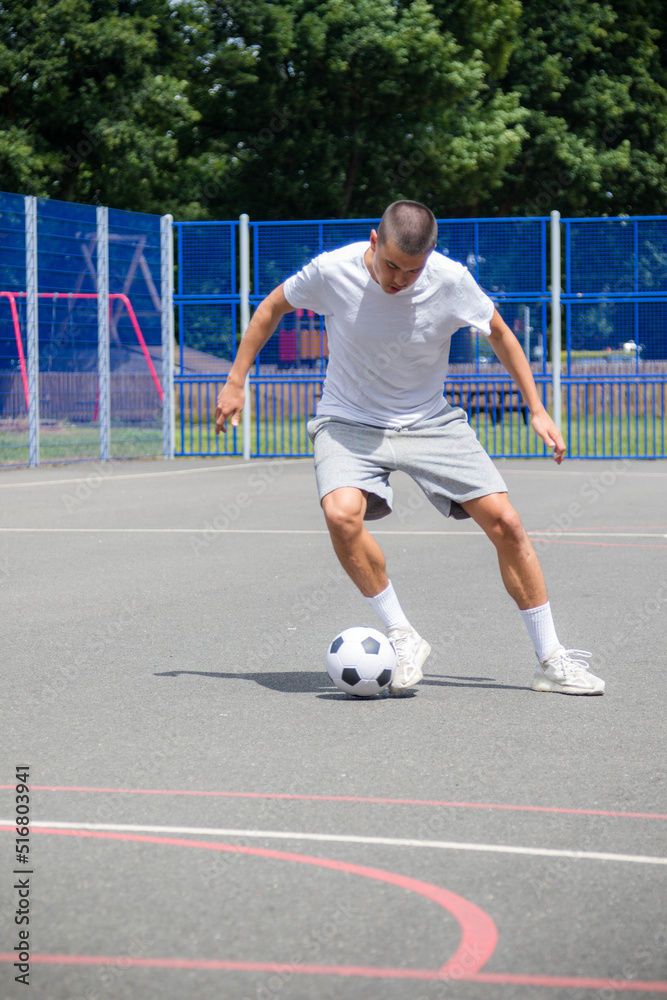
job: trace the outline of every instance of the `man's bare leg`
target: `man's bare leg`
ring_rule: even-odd
[[[517,513],[511,505],[505,493],[495,493],[463,503],[462,507],[485,532],[496,548],[502,579],[506,589],[522,611],[545,604],[548,600],[545,582],[537,555]]]
[[[376,613],[382,618],[397,655],[397,665],[390,688],[393,693],[401,692],[417,683],[423,677],[422,666],[430,652],[430,646],[411,626],[404,614],[386,572],[385,558],[378,544],[367,530],[363,522],[368,495],[356,487],[341,487],[322,498],[322,505],[334,549],[341,564]]]
[[[495,545],[502,578],[506,589],[517,605],[534,646],[538,661],[532,685],[534,690],[580,695],[603,694],[605,683],[589,671],[587,660],[579,658],[592,655],[586,651],[566,650],[560,643],[556,634],[542,571],[538,558],[518,515],[504,493],[496,493],[464,503],[463,507],[480,526]]]
[[[322,499],[322,506],[334,549],[341,564],[352,580],[365,597],[373,597],[387,588],[388,582],[385,557],[378,544],[365,527],[363,520],[366,509],[366,495],[362,490],[352,487],[343,487],[332,491]]]

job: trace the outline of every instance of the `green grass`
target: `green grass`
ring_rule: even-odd
[[[578,438],[576,422],[572,423],[572,433],[568,441],[567,419],[564,413],[562,425],[570,457],[653,457],[667,454],[667,417],[645,418],[636,419],[632,416],[616,417],[606,420],[604,428],[601,421],[580,426]],[[518,413],[510,412],[494,426],[490,417],[482,412],[478,423],[474,414],[472,424],[482,444],[492,457],[513,456],[542,456],[551,454],[531,428],[526,426]],[[256,428],[252,428],[251,453],[253,457],[289,452],[300,455],[312,454],[312,449],[306,446],[307,438],[304,420],[261,427],[258,450]],[[186,424],[185,455],[207,450],[209,440],[216,449],[213,425],[205,425],[192,436]],[[214,449],[211,454],[234,454],[232,436],[227,441],[220,435],[217,453]],[[237,454],[242,452],[242,430],[240,425],[236,434]],[[176,453],[181,451],[180,427],[177,422]]]
[[[185,432],[182,436],[180,422],[176,419],[175,450],[177,457],[182,451],[186,455],[203,453],[214,455],[232,455],[242,453],[243,445],[243,423],[242,419],[234,434],[229,424],[227,435],[222,434],[216,439],[213,421],[201,425],[185,423]],[[260,426],[258,444],[258,427],[253,425],[251,431],[251,453],[253,457],[278,453],[312,454],[312,449],[307,437],[305,420],[292,420],[294,421]]]
[[[570,457],[653,457],[667,454],[667,417],[636,418],[628,415],[601,422],[577,425],[573,421],[570,437],[564,414],[563,429]],[[509,412],[494,426],[488,414],[480,413],[479,420],[473,415],[472,425],[482,444],[492,457],[511,456],[544,456],[544,444],[516,412]],[[99,430],[96,426],[64,423],[46,427],[40,431],[40,461],[44,463],[62,461],[99,460]],[[256,457],[287,453],[306,456],[312,452],[306,433],[305,420],[260,426],[258,447],[257,427],[252,427],[251,456]],[[236,451],[233,431],[216,439],[213,422],[190,428],[187,424],[182,438],[180,420],[176,420],[176,454],[235,455],[243,452],[242,424],[236,431]],[[157,457],[162,455],[162,430],[157,427],[111,427],[111,458]],[[24,428],[15,430],[0,429],[0,466],[29,463],[28,432]]]
[[[654,422],[652,417],[635,419],[631,416],[616,417],[602,421],[577,424],[574,420],[570,430],[564,413],[562,420],[562,431],[567,447],[567,455],[571,458],[623,457],[636,458],[654,457],[667,454],[667,418],[656,417]],[[542,455],[551,453],[531,428],[526,426],[515,412],[494,426],[482,419],[479,426],[473,425],[482,444],[492,457]]]
[[[610,350],[573,350],[568,353],[567,351],[561,351],[561,358],[564,365],[567,365],[568,360],[575,361],[584,359],[589,360],[593,359],[608,362],[619,360],[630,363],[636,363],[637,357],[637,351],[625,351],[622,349],[612,349]]]
[[[100,450],[99,428],[91,425],[82,425],[63,422],[56,425],[49,424],[40,430],[40,463],[46,463],[60,461],[99,460]],[[127,458],[152,457],[162,454],[162,427],[111,427],[110,450],[112,458]],[[0,429],[0,465],[27,464],[29,460],[29,444],[28,431],[22,428],[17,430]]]

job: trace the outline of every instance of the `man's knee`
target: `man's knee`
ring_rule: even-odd
[[[499,513],[497,521],[497,529],[503,538],[512,541],[521,542],[526,538],[526,533],[519,515],[513,507],[509,505]]]
[[[524,542],[527,537],[520,516],[507,499],[506,494],[495,494],[481,499],[475,518],[492,540],[497,544],[519,544]]]
[[[529,540],[519,515],[510,504],[508,504],[497,512],[495,518],[493,525],[493,537],[496,544],[507,545],[514,545],[518,546],[523,545]]]
[[[349,487],[334,490],[322,498],[321,506],[330,531],[341,537],[353,535],[361,529],[366,506],[366,496],[361,490]]]

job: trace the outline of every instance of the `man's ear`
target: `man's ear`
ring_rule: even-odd
[[[377,246],[378,238],[377,230],[372,229],[370,235],[370,242],[372,250],[375,251]]]

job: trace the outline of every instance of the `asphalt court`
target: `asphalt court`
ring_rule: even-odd
[[[406,613],[432,646],[424,680],[414,696],[351,700],[332,688],[324,669],[324,650],[340,628],[378,623],[337,565],[320,512],[310,460],[134,462],[7,470],[0,474],[0,584],[3,594],[0,812],[0,999],[26,996],[14,968],[21,868],[30,872],[30,995],[43,1000],[214,1000],[442,1000],[642,997],[667,993],[665,738],[665,611],[667,607],[667,462],[502,460],[497,463],[543,563],[559,637],[569,647],[593,650],[592,669],[608,682],[602,699],[532,693],[533,654],[518,613],[502,588],[493,547],[471,522],[443,520],[406,477],[394,475],[395,511],[373,526]],[[21,764],[30,766],[30,869],[16,861],[14,772]]]

